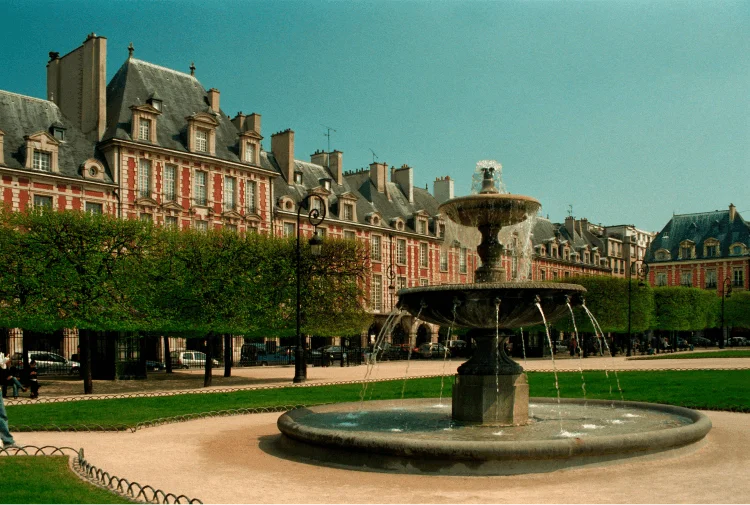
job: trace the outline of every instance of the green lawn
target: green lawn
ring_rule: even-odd
[[[674,354],[670,353],[651,356],[636,357],[630,359],[641,360],[666,359],[692,359],[715,358],[750,358],[750,350],[722,350],[724,351],[706,352],[697,352]]]
[[[72,473],[68,466],[68,458],[63,456],[19,456],[17,457],[0,457],[0,503],[14,504],[49,503],[63,504],[68,503],[133,503],[126,499],[113,493],[86,483]]]
[[[164,397],[82,401],[51,404],[19,405],[6,407],[13,430],[20,431],[24,425],[87,425],[105,429],[122,428],[161,418],[223,410],[304,404],[308,405],[359,400],[363,387],[357,383],[347,385],[287,388],[208,394],[193,394]],[[584,371],[588,399],[620,399],[616,378],[619,378],[624,399],[671,404],[710,410],[750,411],[750,370],[696,370],[692,371],[632,371],[606,374],[602,371]],[[441,390],[441,378],[386,381],[373,383],[368,386],[366,400],[402,398],[402,390],[405,398],[438,397]],[[553,373],[530,372],[528,376],[531,396],[556,397]],[[579,398],[583,396],[581,376],[577,371],[558,374],[562,397]],[[453,378],[447,376],[444,381],[443,398],[450,398]]]

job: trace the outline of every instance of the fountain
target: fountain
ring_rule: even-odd
[[[530,404],[526,376],[522,367],[505,354],[506,329],[544,325],[569,313],[571,306],[582,303],[585,289],[580,285],[552,282],[519,282],[506,280],[501,263],[505,248],[497,238],[502,227],[521,223],[539,210],[541,203],[530,197],[499,192],[494,185],[493,167],[484,167],[479,194],[451,199],[440,206],[440,211],[458,224],[478,228],[482,238],[477,250],[482,263],[475,273],[476,283],[405,288],[399,291],[399,307],[422,320],[436,324],[467,328],[476,345],[472,357],[456,369],[451,408],[435,400],[376,401],[365,404],[338,404],[292,410],[278,418],[284,448],[322,463],[392,471],[487,475],[546,471],[563,467],[644,455],[687,446],[702,439],[712,427],[709,418],[697,412],[679,407],[631,402],[534,399]]]

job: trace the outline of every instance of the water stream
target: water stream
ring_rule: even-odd
[[[582,390],[583,394],[584,402],[586,401],[586,385],[582,367],[582,348],[580,343],[578,331],[573,310],[569,300],[568,300],[566,304],[570,312],[574,329],[575,340],[578,351],[578,365],[582,383]]]
[[[441,376],[441,383],[439,401],[439,405],[442,405],[442,400],[444,388],[444,380],[446,376],[447,354],[448,350],[446,345],[446,351],[444,356],[442,373]],[[453,328],[457,315],[456,309],[460,303],[459,301],[454,299],[454,303],[452,311],[453,317],[447,333],[446,344],[450,342],[450,337],[451,337]]]
[[[560,391],[557,371],[554,357],[554,353],[551,352],[551,359],[555,381],[555,386],[557,394],[558,413],[559,419],[560,433],[564,434],[562,419],[562,412]],[[535,304],[541,315],[544,323],[547,339],[551,349],[553,349],[549,328],[545,315],[542,309],[538,296]]]
[[[612,369],[614,373],[617,387],[618,389],[621,401],[624,401],[624,396],[621,387],[615,364],[614,356],[613,355],[606,339],[597,320],[596,319],[584,303],[581,305],[591,320],[592,324],[597,332],[601,335],[601,341],[603,341],[606,348],[610,356],[612,365]],[[609,375],[605,368],[605,374],[609,380]],[[610,394],[612,393],[612,389],[610,384]],[[601,350],[601,343],[600,348]]]

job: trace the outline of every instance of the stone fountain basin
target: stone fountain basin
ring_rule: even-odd
[[[488,224],[507,226],[519,223],[536,214],[541,207],[541,202],[531,197],[521,195],[493,193],[477,194],[452,199],[439,206],[439,212],[443,213],[453,221],[466,226],[475,227]]]
[[[420,319],[435,324],[469,328],[488,329],[496,329],[496,299],[500,300],[498,327],[505,329],[534,326],[543,324],[542,317],[535,303],[538,296],[543,311],[548,322],[554,321],[569,313],[566,303],[569,299],[573,306],[580,304],[586,289],[580,285],[552,282],[502,282],[498,283],[463,284],[428,286],[402,289],[398,291],[399,306]],[[456,311],[454,320],[454,305]]]
[[[289,456],[319,464],[363,470],[456,475],[504,475],[545,472],[573,466],[607,463],[625,458],[652,456],[667,450],[667,455],[675,455],[677,450],[692,450],[691,444],[702,440],[711,429],[711,420],[701,412],[674,406],[636,402],[561,399],[560,405],[552,398],[532,398],[529,406],[533,422],[526,426],[497,428],[459,425],[451,420],[449,402],[434,399],[392,400],[325,405],[292,410],[279,417],[277,425],[283,435],[280,441],[282,451]]]

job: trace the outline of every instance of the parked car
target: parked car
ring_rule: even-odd
[[[342,358],[342,350],[341,346],[330,345],[317,349],[327,356],[329,360],[340,361]],[[343,356],[346,360],[347,353],[343,350]]]
[[[161,362],[153,360],[147,360],[146,362],[146,366],[147,370],[154,371],[158,371],[165,370],[167,365],[163,362]]]
[[[748,341],[746,338],[742,337],[732,337],[731,339],[730,337],[728,344],[735,347],[740,346],[746,346],[748,345]]]
[[[76,374],[80,373],[80,362],[69,360],[54,352],[44,351],[33,351],[28,351],[29,361],[33,360],[36,361],[37,369],[37,374]],[[11,363],[20,368],[23,366],[23,356],[21,352],[16,352],[11,357]]]
[[[699,347],[697,346],[705,347],[712,346],[713,342],[709,339],[704,337],[695,336],[691,339],[694,346],[695,347]]]
[[[198,351],[174,351],[170,353],[172,365],[175,368],[181,368],[185,369],[190,368],[198,368],[205,367],[206,355],[205,353]],[[219,362],[215,359],[211,359],[214,366],[218,366]]]
[[[423,358],[427,359],[432,358],[442,358],[451,356],[449,349],[442,344],[436,343],[424,343],[419,346],[416,351],[416,356],[414,354],[411,356],[415,357],[417,356]]]
[[[466,341],[462,340],[452,340],[448,341],[447,346],[450,352],[451,356],[456,356],[465,357],[470,354],[470,347]]]

